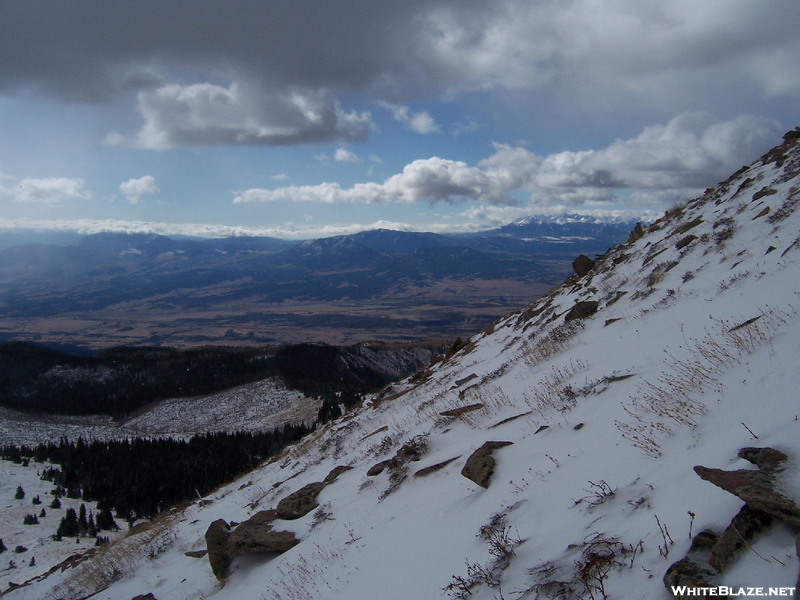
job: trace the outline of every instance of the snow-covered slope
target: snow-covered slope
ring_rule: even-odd
[[[800,421],[798,352],[800,348],[800,211],[800,148],[794,131],[782,146],[701,197],[673,209],[640,238],[609,251],[586,276],[576,276],[516,314],[506,316],[443,361],[371,399],[366,405],[323,427],[272,462],[204,499],[166,514],[149,529],[115,544],[90,559],[7,594],[7,599],[82,598],[125,600],[150,592],[159,600],[213,599],[323,599],[328,600],[580,598],[657,599],[671,597],[661,580],[669,566],[686,555],[693,535],[707,528],[722,532],[743,502],[695,475],[694,465],[731,469],[755,469],[736,455],[740,447],[769,446],[789,454],[789,467],[780,475],[784,493],[800,502]],[[236,557],[223,584],[214,577],[207,558],[190,558],[184,553],[205,549],[204,535],[212,521],[242,522],[309,483],[321,481],[338,464],[351,467],[317,495],[318,508],[298,520],[274,521],[274,529],[294,532],[301,543],[282,554]],[[753,540],[728,571],[712,582],[716,585],[773,588],[795,586],[799,569],[793,528],[777,520],[769,531]],[[496,467],[486,490],[460,474],[470,454],[487,441],[513,442],[493,451]],[[370,467],[394,456],[403,445],[420,458],[368,477]],[[477,403],[483,406],[455,417],[441,413]],[[578,302],[592,315],[565,320]]]

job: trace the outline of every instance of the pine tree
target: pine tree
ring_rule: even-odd
[[[67,537],[78,536],[79,530],[78,517],[76,511],[72,508],[68,508],[58,527],[56,535],[58,538]]]
[[[7,548],[4,543],[2,539],[0,537],[0,553],[1,553],[7,550]]]
[[[24,499],[25,495],[25,494],[24,490],[22,486],[18,486],[15,495],[15,499]]]
[[[90,510],[88,518],[87,531],[87,535],[91,537],[96,536],[97,530],[93,513]]]
[[[85,504],[81,503],[79,510],[78,527],[81,535],[87,535],[89,528],[87,517],[87,512]]]
[[[61,508],[61,504],[60,499],[57,497],[51,502],[50,507],[52,509],[59,509]]]

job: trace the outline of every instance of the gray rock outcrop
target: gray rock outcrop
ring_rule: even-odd
[[[785,469],[788,456],[784,453],[778,450],[768,447],[761,448],[747,447],[739,450],[737,454],[739,458],[746,460],[757,466],[760,471],[767,472],[777,472]]]
[[[217,579],[221,581],[225,579],[229,565],[231,560],[226,551],[227,540],[230,534],[230,528],[227,522],[222,519],[218,519],[210,524],[205,534],[205,538],[208,552],[208,556],[212,571]]]
[[[580,254],[572,263],[573,269],[578,276],[582,277],[586,275],[593,269],[596,264],[594,260],[583,254]]]
[[[283,531],[274,531],[272,524],[277,518],[277,510],[266,510],[257,513],[241,524],[231,533],[227,540],[226,553],[230,556],[254,553],[285,552],[299,543],[293,532]]]
[[[293,520],[301,518],[313,510],[318,506],[316,499],[321,490],[335,481],[340,474],[351,469],[349,466],[338,466],[330,471],[323,481],[319,482],[313,482],[306,485],[279,501],[276,509],[277,519]]]
[[[565,321],[571,321],[577,319],[588,318],[597,312],[600,303],[596,301],[582,301],[576,303],[569,311],[565,317]]]
[[[470,455],[462,469],[461,474],[483,488],[488,488],[492,476],[496,465],[496,461],[493,456],[494,450],[509,445],[513,444],[513,442],[505,441],[488,441]]]
[[[277,518],[289,520],[299,519],[315,509],[318,505],[316,499],[319,492],[328,485],[324,481],[310,483],[291,494],[280,500],[276,508]]]
[[[761,471],[745,470],[727,471],[700,466],[696,466],[694,470],[703,479],[737,496],[750,506],[771,515],[792,525],[800,527],[800,506],[777,490],[773,473]]]
[[[713,546],[708,562],[714,569],[721,572],[727,570],[739,554],[745,549],[747,544],[759,533],[768,528],[772,523],[773,517],[759,510],[745,504],[732,520],[729,525]]]

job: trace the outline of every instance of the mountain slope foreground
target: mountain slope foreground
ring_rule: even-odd
[[[800,446],[798,282],[800,278],[800,129],[786,135],[785,143],[701,197],[673,209],[640,237],[609,251],[585,277],[574,276],[521,311],[505,317],[417,375],[395,385],[290,448],[277,459],[206,498],[164,515],[147,529],[99,552],[92,558],[6,594],[7,599],[82,598],[125,600],[151,592],[158,600],[323,599],[327,600],[601,598],[658,600],[673,597],[662,580],[670,567],[685,558],[696,537],[689,564],[708,585],[781,591],[795,587],[800,566],[795,547],[796,526],[778,518],[729,557],[724,571],[714,570],[701,543],[724,533],[744,502],[698,475],[693,467],[748,471],[743,477],[770,479],[783,497],[800,504]],[[271,526],[300,542],[284,552],[234,556],[222,581],[216,580],[207,557],[192,558],[206,549],[205,532],[220,518],[233,527],[301,490],[315,490],[310,511],[298,519],[276,519]],[[485,488],[461,474],[472,454],[487,443]],[[773,448],[789,457],[762,474],[748,459],[766,454],[741,448]]]

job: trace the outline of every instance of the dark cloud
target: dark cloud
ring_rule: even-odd
[[[363,116],[335,103],[348,92],[364,93],[400,109],[421,99],[454,98],[467,92],[521,94],[521,101],[509,118],[541,128],[554,116],[572,126],[593,122],[617,132],[627,122],[630,134],[646,123],[664,121],[681,112],[707,110],[728,118],[745,113],[794,120],[800,107],[800,4],[795,0],[727,0],[705,4],[683,0],[618,0],[609,3],[583,0],[353,0],[341,2],[326,0],[193,0],[139,0],[123,2],[104,0],[39,0],[0,2],[0,93],[24,89],[82,101],[107,102],[122,94],[138,93],[138,107],[146,119],[139,141],[155,127],[164,145],[218,143],[284,144],[364,139],[370,128],[354,131],[345,115]],[[185,90],[197,85],[237,88],[252,95],[245,101],[256,131],[287,131],[286,137],[258,134],[229,115],[223,124],[202,117],[197,132],[183,126],[166,102],[157,107],[159,95],[179,85]],[[327,121],[320,127],[299,123],[287,100],[294,94],[328,97]],[[408,127],[430,132],[437,126],[426,112],[407,112]]]
[[[306,143],[335,142],[360,142],[366,139],[373,128],[369,113],[345,112],[331,95],[325,92],[311,93],[296,91],[270,93],[236,84],[226,87],[206,83],[187,86],[172,84],[153,90],[139,93],[139,108],[146,122],[136,141],[138,146],[147,149],[163,149],[176,146],[219,145],[252,145],[285,146]]]
[[[403,37],[418,13],[433,2],[423,1],[350,0],[339,3],[323,1],[274,1],[230,0],[224,3],[213,0],[184,1],[140,0],[133,2],[110,2],[103,0],[44,0],[35,2],[5,2],[0,5],[0,54],[4,66],[0,73],[0,86],[7,89],[22,85],[38,85],[52,93],[88,100],[102,100],[114,91],[119,71],[129,72],[137,66],[165,69],[180,67],[189,77],[193,68],[204,83],[214,72],[219,78],[232,71],[278,85],[289,85],[312,88],[337,86],[366,87],[396,61],[394,41]]]
[[[795,0],[734,0],[699,5],[681,0],[621,0],[610,4],[582,0],[403,0],[292,1],[218,0],[110,2],[106,0],[37,0],[37,2],[0,2],[0,88],[34,84],[54,93],[85,99],[102,100],[120,84],[120,73],[128,85],[167,75],[175,82],[227,84],[236,79],[255,79],[274,85],[307,88],[347,88],[378,91],[388,98],[413,92],[444,93],[468,89],[535,89],[611,81],[623,87],[652,84],[651,78],[693,78],[696,86],[700,75],[713,79],[735,64],[740,78],[751,81],[768,93],[797,92],[800,77],[790,67],[798,66],[800,6]]]

